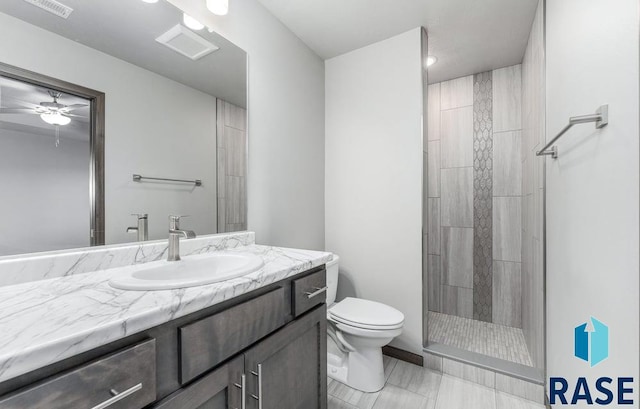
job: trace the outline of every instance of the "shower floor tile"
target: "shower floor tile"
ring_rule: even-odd
[[[429,341],[447,345],[528,366],[533,366],[526,344],[522,330],[518,328],[514,328],[465,318],[433,312],[429,312],[428,328],[429,332]]]

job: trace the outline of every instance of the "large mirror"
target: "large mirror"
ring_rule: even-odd
[[[247,57],[244,51],[163,0],[154,2],[147,0],[62,0],[58,2],[31,0],[1,0],[0,5],[0,212],[4,217],[0,235],[0,256],[167,238],[168,215],[190,215],[181,224],[199,234],[245,230],[247,225],[246,185],[247,169]]]

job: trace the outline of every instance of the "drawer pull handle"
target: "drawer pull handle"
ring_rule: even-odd
[[[241,409],[246,409],[246,392],[245,394],[246,388],[246,376],[244,373],[241,377],[241,384],[235,383],[234,385],[241,390]]]
[[[309,299],[313,298],[321,294],[326,292],[328,289],[328,287],[326,285],[325,287],[319,288],[317,287],[313,289],[316,291],[312,292],[304,292],[304,293],[308,298]]]
[[[255,394],[251,394],[251,397],[257,401],[258,401],[258,409],[262,409],[263,408],[262,399],[263,394],[262,385],[262,364],[258,364],[257,367],[257,372],[253,371],[250,372],[255,376],[257,376],[258,388],[258,395],[256,396]]]
[[[93,407],[92,409],[104,409],[120,401],[138,391],[141,390],[143,386],[142,383],[136,385],[120,393],[119,393],[113,389],[110,390],[110,392],[113,396],[113,397]]]

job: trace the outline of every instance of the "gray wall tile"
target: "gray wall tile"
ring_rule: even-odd
[[[229,103],[225,101],[224,104],[224,122],[225,126],[237,129],[242,131],[246,131],[246,110],[242,108]]]
[[[442,168],[463,167],[468,167],[473,166],[473,106],[453,109],[441,112],[441,162]]]
[[[473,258],[474,262],[474,319],[490,322],[492,321],[492,207],[493,189],[493,142],[492,119],[492,72],[485,72],[474,75],[474,143],[473,192],[474,246]]]
[[[521,93],[521,65],[516,65],[499,69],[493,71],[493,105],[494,109],[493,114],[494,128],[494,132],[509,131],[521,129],[522,125],[521,116],[522,116]]]
[[[473,294],[471,289],[444,285],[442,287],[442,306],[444,314],[453,315],[460,317],[473,319]]]
[[[521,285],[521,264],[513,262],[493,261],[493,323],[519,328],[522,328],[522,308]]]
[[[494,260],[521,262],[521,197],[494,197],[493,202],[493,250]]]
[[[440,221],[441,217],[440,204],[441,199],[437,198],[429,198],[427,202],[429,224],[428,229],[428,254],[432,254],[439,255],[441,252],[441,230]]]
[[[473,229],[469,228],[454,228],[442,227],[442,283],[451,286],[462,287],[470,289],[473,288]]]
[[[441,105],[441,110],[447,110],[453,108],[457,108],[465,106],[471,106],[473,103],[473,75],[467,76],[447,81],[441,83],[440,95]]]
[[[429,222],[428,213],[428,207],[424,205],[428,202],[428,155],[425,149],[422,154],[423,158],[423,164],[422,168],[423,172],[422,179],[422,226],[423,234],[427,234]]]
[[[442,226],[461,227],[473,227],[474,223],[473,218],[473,168],[462,168],[442,169],[441,174],[441,220]]]
[[[493,138],[493,196],[520,196],[522,191],[522,173],[521,150],[521,131],[513,131],[511,132],[504,132],[494,133]]]
[[[225,127],[223,134],[226,152],[226,156],[227,176],[245,176],[246,172],[246,132],[233,128]]]
[[[427,160],[428,176],[427,174],[428,182],[428,197],[440,197],[440,181],[441,163],[440,159],[441,157],[440,148],[441,144],[440,141],[429,141],[427,144]]]
[[[428,141],[436,140],[440,140],[440,90],[441,84],[437,83],[428,86],[428,105],[427,109],[428,113]]]
[[[427,263],[428,278],[427,282],[428,302],[428,307],[429,311],[440,312],[442,311],[441,296],[441,263],[440,256],[432,255],[427,255],[428,260]]]

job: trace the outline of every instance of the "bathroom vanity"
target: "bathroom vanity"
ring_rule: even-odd
[[[309,409],[326,407],[326,312],[325,297],[327,253],[313,252],[251,245],[226,251],[250,252],[265,258],[264,267],[258,272],[231,280],[205,286],[167,291],[124,291],[108,286],[109,279],[136,266],[131,266],[0,288],[0,297],[13,292],[18,298],[22,290],[33,295],[11,311],[0,312],[0,322],[9,323],[2,329],[14,333],[0,335],[0,409],[34,408],[60,409],[79,408],[156,408],[160,409],[269,408]],[[25,317],[34,311],[44,319],[39,323],[41,338],[32,338],[32,343],[25,343],[35,332],[31,333]],[[80,325],[60,315],[74,310],[83,317]],[[43,299],[36,287],[45,287],[54,297]],[[98,300],[92,291],[109,296]],[[160,324],[143,328],[160,320]],[[69,322],[66,336],[64,323]]]

